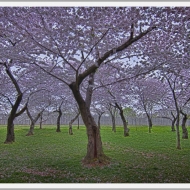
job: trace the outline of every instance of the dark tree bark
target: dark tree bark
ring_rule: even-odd
[[[39,121],[40,127],[40,129],[42,129],[43,117],[42,113],[40,117],[40,123]]]
[[[94,84],[93,83],[93,80],[94,72],[92,76],[91,74],[89,77],[89,87],[88,87],[86,95],[86,99],[85,101],[80,93],[79,88],[79,87],[76,82],[71,83],[69,86],[72,91],[75,98],[78,104],[79,108],[82,118],[87,130],[88,142],[87,147],[87,151],[86,155],[83,160],[83,163],[86,164],[97,162],[102,163],[107,163],[109,159],[104,153],[103,151],[102,144],[99,127],[97,125],[94,120],[93,116],[91,114],[90,110],[90,106],[92,94],[92,88],[90,85]]]
[[[176,126],[176,130],[177,140],[177,144],[176,148],[179,149],[181,149],[180,137],[179,124],[180,119],[179,112],[177,112]]]
[[[56,133],[57,132],[61,132],[60,126],[62,113],[61,107],[60,106],[57,112],[58,112],[57,123]]]
[[[33,118],[28,109],[28,106],[26,110],[27,112],[27,114],[30,119],[31,122],[29,131],[28,132],[26,135],[26,136],[30,136],[34,135],[33,131],[34,131],[35,124],[37,121],[41,116],[44,110],[43,110],[39,113],[38,114],[35,118]]]
[[[173,113],[172,111],[171,113],[173,120],[172,118],[171,131],[174,132],[176,131],[175,127],[175,123],[177,119],[177,118]]]
[[[72,126],[73,122],[79,117],[80,113],[80,112],[72,119],[71,120],[69,123],[69,135],[73,135]]]
[[[175,77],[175,79],[173,81],[174,85],[172,85],[170,81],[168,76],[166,74],[165,77],[167,81],[172,92],[173,97],[176,111],[176,134],[177,138],[176,147],[177,149],[181,149],[180,134],[179,128],[180,116],[180,110],[178,105],[177,98],[175,92],[175,84],[177,77]]]
[[[58,114],[57,121],[57,125],[56,132],[61,132],[60,125],[61,127],[61,122],[62,112],[61,108],[64,101],[62,101],[58,108],[59,109],[57,109],[53,112],[57,112]]]
[[[149,133],[151,133],[152,125],[152,120],[151,116],[147,113],[145,114],[147,114],[148,122],[148,129]]]
[[[79,129],[79,116],[78,119],[78,125],[77,129]]]
[[[116,103],[115,104],[118,109],[119,109],[119,113],[123,123],[124,131],[124,137],[125,137],[129,136],[129,132],[128,123],[125,118],[122,107]]]
[[[104,113],[105,112],[99,112],[98,115],[98,126],[100,130],[101,125],[100,121],[102,116]]]
[[[7,75],[8,75],[11,81],[15,87],[15,88],[17,92],[17,96],[16,100],[14,104],[11,103],[12,108],[8,118],[7,125],[7,134],[6,139],[4,143],[7,144],[14,142],[15,142],[14,125],[14,119],[23,113],[26,109],[26,104],[17,114],[17,111],[19,107],[22,100],[23,95],[20,89],[19,85],[16,80],[12,74],[12,73],[9,68],[6,64],[7,63],[0,63],[3,64],[5,66]]]
[[[188,139],[188,131],[186,127],[186,123],[188,118],[187,119],[187,115],[188,114],[184,113],[181,109],[180,112],[183,116],[182,123],[182,139]]]

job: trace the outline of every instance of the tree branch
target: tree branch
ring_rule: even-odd
[[[116,48],[114,48],[105,53],[104,55],[97,60],[97,63],[91,66],[81,74],[79,74],[78,79],[78,84],[79,86],[84,79],[85,78],[91,73],[96,71],[96,70],[106,59],[112,55],[125,49],[135,42],[137,41],[156,28],[157,27],[153,27],[146,30],[146,31],[141,33],[137,36],[133,38],[131,37],[124,43]]]

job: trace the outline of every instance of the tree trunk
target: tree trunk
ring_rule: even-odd
[[[107,156],[104,155],[102,147],[102,143],[100,134],[100,130],[98,126],[96,124],[93,117],[92,116],[89,110],[84,107],[81,113],[83,120],[87,128],[88,142],[87,149],[87,153],[84,159],[83,160],[84,163],[90,163],[96,161],[100,162],[98,163],[103,163],[107,161]]]
[[[40,119],[40,129],[42,129],[43,118],[41,114]]]
[[[176,132],[177,140],[177,144],[176,148],[179,149],[181,149],[180,137],[179,124],[179,119],[180,121],[179,117],[179,113],[177,113],[176,126]]]
[[[100,121],[102,116],[104,113],[105,112],[102,112],[98,113],[98,126],[100,130],[101,125]]]
[[[37,121],[41,116],[44,110],[43,110],[39,113],[38,114],[33,120],[33,118],[28,109],[28,106],[26,109],[27,114],[30,119],[31,122],[29,131],[28,132],[26,135],[26,136],[30,136],[34,135],[33,131],[34,131],[35,124]]]
[[[27,134],[26,135],[26,136],[30,136],[34,135],[33,130],[34,132],[35,123],[32,121],[30,125],[30,128]]]
[[[112,123],[112,131],[115,132],[116,132],[116,128],[115,117],[114,115],[111,115]]]
[[[84,123],[86,127],[88,139],[87,150],[86,156],[84,157],[83,162],[84,164],[97,163],[107,163],[109,160],[109,158],[105,155],[103,151],[101,138],[100,133],[100,131],[93,118],[90,112],[90,103],[89,105],[88,101],[84,101],[79,91],[79,87],[77,86],[75,82],[74,82],[69,85],[78,104],[81,115]]]
[[[171,130],[172,132],[176,131],[175,128],[175,123],[177,119],[177,118],[173,113],[172,111],[171,114],[173,119],[172,120]]]
[[[69,123],[69,135],[73,135],[72,126],[73,122],[79,117],[80,113],[80,112],[72,119],[71,120]]]
[[[122,120],[124,129],[124,137],[130,136],[129,135],[129,128],[126,126],[128,126],[128,122],[126,120],[124,116],[122,107],[120,106],[116,103],[115,104],[116,106],[119,110],[120,116]]]
[[[78,125],[77,129],[79,129],[79,116],[78,119]]]
[[[115,117],[116,108],[114,106],[113,110],[114,109],[113,111],[111,108],[110,106],[109,111],[111,116],[112,124],[112,131],[115,132],[116,132],[116,128]]]
[[[182,116],[183,114],[182,125],[182,139],[188,139],[188,132],[186,127],[186,123],[188,118],[187,119],[187,114],[181,111]]]
[[[176,131],[175,126],[176,119],[175,117],[172,121],[171,130],[173,132],[175,132]]]
[[[57,123],[57,127],[56,132],[61,132],[60,127],[60,122],[61,124],[60,120],[61,121],[62,112],[60,107],[58,111]]]
[[[148,125],[149,133],[151,133],[152,125],[152,120],[150,116],[149,115],[148,113],[147,115],[148,121]]]
[[[16,116],[16,113],[21,101],[22,101],[22,95],[23,97],[22,93],[18,95],[14,105],[12,105],[12,109],[8,118],[7,125],[7,134],[6,139],[4,143],[7,144],[11,144],[9,143],[15,142],[14,126],[14,120]]]
[[[9,119],[7,126],[7,135],[6,139],[4,143],[7,144],[14,142],[15,142],[14,126],[13,120],[12,122],[10,119]]]

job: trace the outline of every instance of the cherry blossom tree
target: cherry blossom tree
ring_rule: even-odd
[[[139,80],[137,79],[132,87],[133,93],[135,97],[135,101],[134,104],[137,109],[142,110],[144,111],[147,117],[148,121],[148,130],[150,134],[153,125],[152,120],[153,115],[156,111],[160,109],[160,105],[166,93],[165,88],[165,87],[158,79],[150,78],[145,78]]]
[[[29,136],[33,135],[34,128],[37,121],[42,115],[45,110],[50,106],[51,102],[51,98],[50,91],[49,93],[46,89],[42,89],[38,91],[31,94],[28,99],[27,105],[26,112],[30,120],[30,128],[27,134],[27,136]]]
[[[100,131],[90,111],[94,82],[97,72],[104,70],[106,64],[110,63],[114,66],[118,66],[122,70],[129,70],[137,75],[143,69],[146,73],[162,64],[162,60],[158,65],[152,65],[151,61],[147,62],[147,59],[156,59],[152,55],[155,49],[155,44],[156,38],[161,44],[166,38],[169,46],[172,41],[168,36],[177,37],[180,39],[180,27],[176,27],[176,23],[186,23],[189,17],[189,8],[147,7],[63,7],[30,7],[20,8],[2,8],[2,12],[10,23],[16,27],[27,42],[24,48],[19,49],[22,59],[27,60],[31,65],[35,65],[38,69],[40,68],[49,75],[59,80],[70,88],[79,107],[81,115],[87,130],[88,140],[87,153],[83,161],[85,163],[90,163],[96,160],[102,163],[106,163],[109,160],[103,151]],[[135,65],[130,63],[126,64],[126,59],[135,54],[140,54],[140,62]],[[127,80],[125,76],[119,80]]]

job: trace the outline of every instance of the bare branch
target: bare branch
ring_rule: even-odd
[[[53,74],[45,69],[36,63],[34,61],[33,64],[37,66],[41,69],[46,73],[55,78],[66,84],[68,87],[69,85],[67,82],[60,78],[56,75]]]

